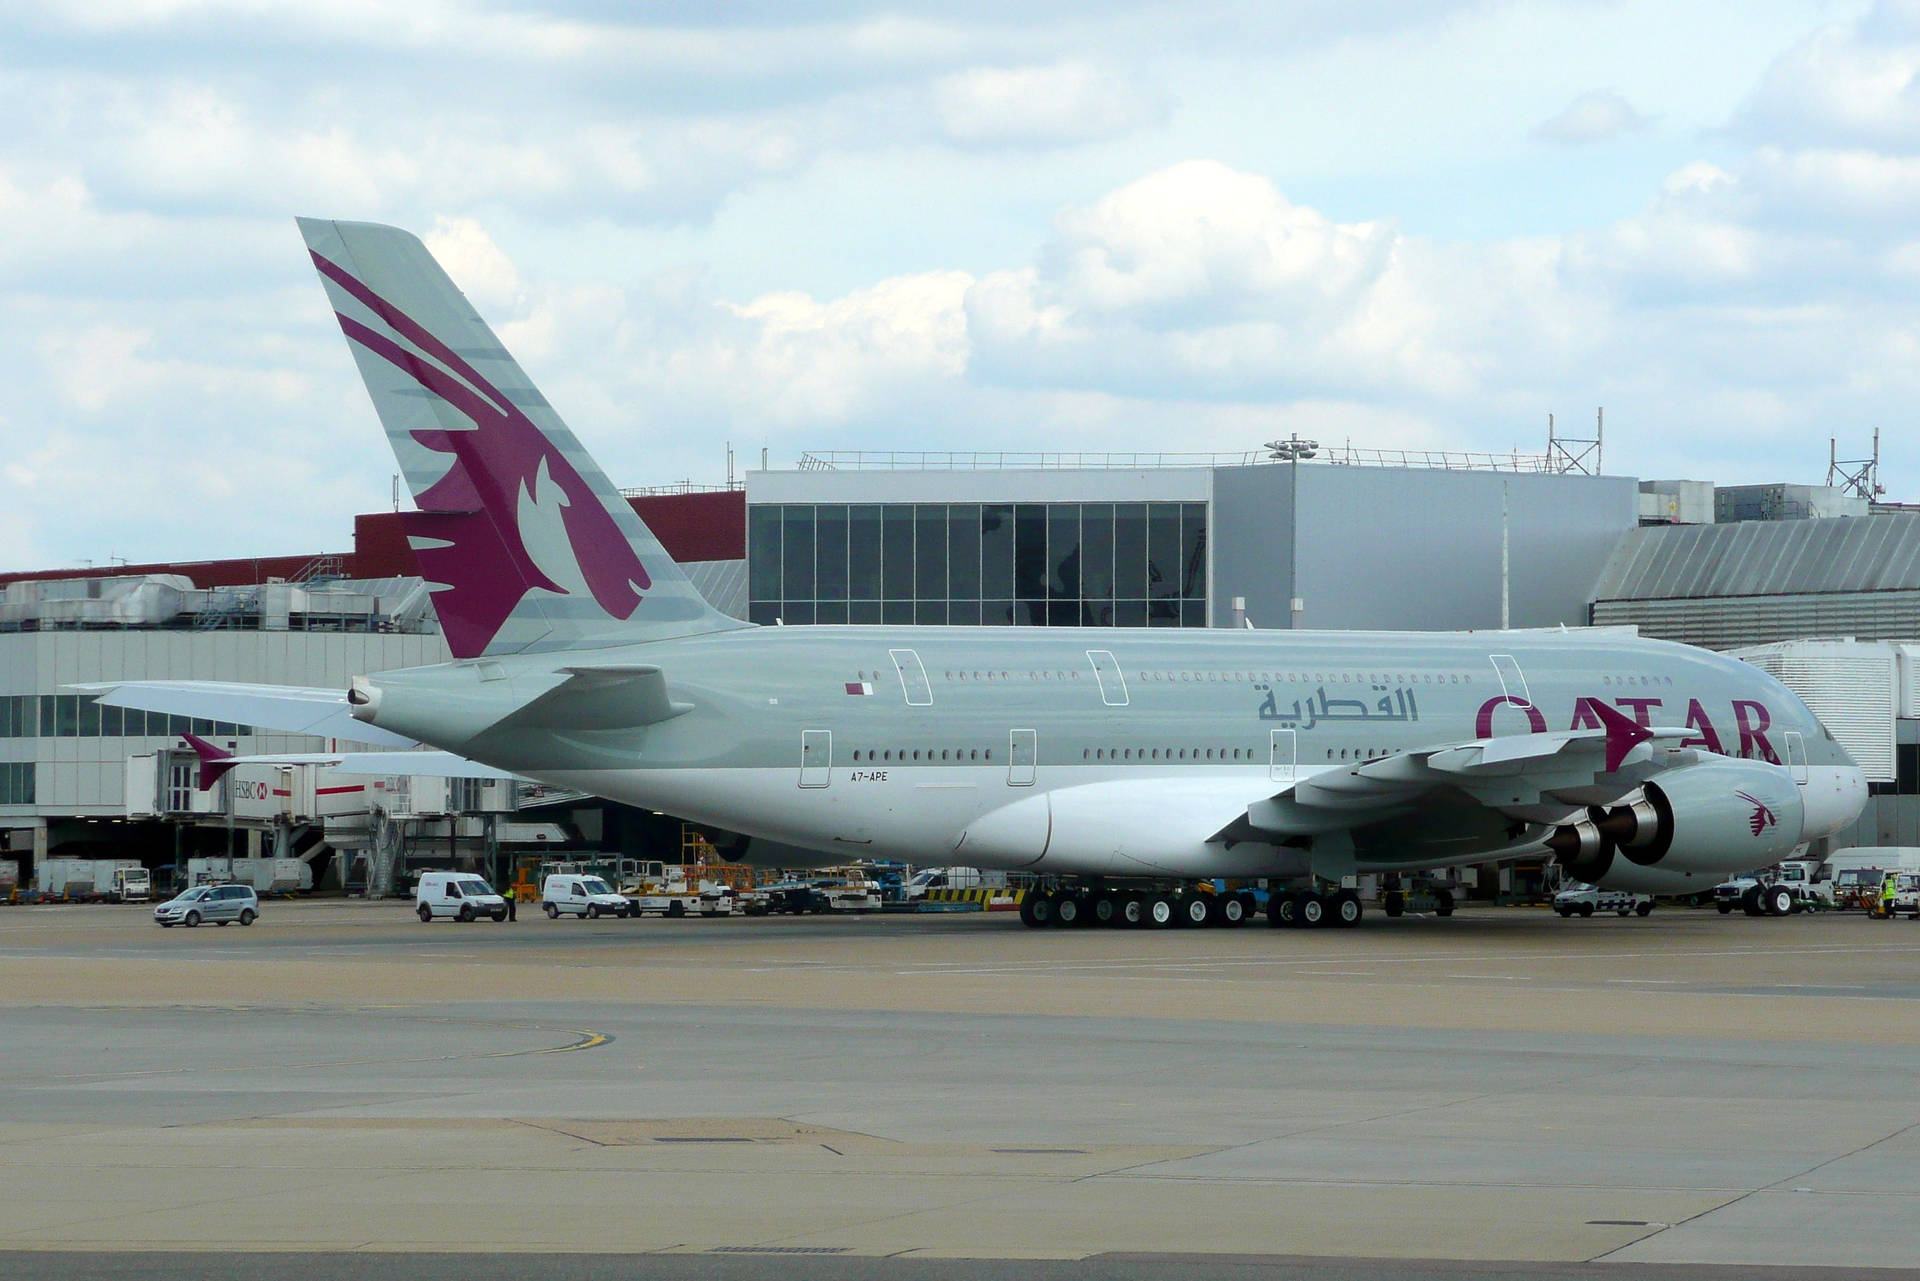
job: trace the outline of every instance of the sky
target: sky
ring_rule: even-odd
[[[729,442],[741,466],[792,466],[804,451],[1247,451],[1289,433],[1361,448],[1542,452],[1549,415],[1576,437],[1606,408],[1605,470],[1645,478],[1822,483],[1833,437],[1843,459],[1865,457],[1878,427],[1888,498],[1920,499],[1920,436],[1906,420],[1920,380],[1920,0],[1294,0],[1278,3],[959,0],[895,7],[816,0],[714,4],[481,0],[12,0],[0,17],[0,571],[346,550],[354,514],[390,507],[392,460],[294,228],[295,215],[388,221],[419,233],[619,486],[721,482]]]

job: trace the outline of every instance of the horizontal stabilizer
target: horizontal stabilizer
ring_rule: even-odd
[[[352,718],[344,689],[318,688],[197,681],[133,681],[67,685],[62,688],[95,695],[100,704],[201,719],[229,722],[278,733],[300,734],[394,747],[415,747],[415,741]]]
[[[497,727],[591,730],[639,727],[668,720],[692,710],[692,704],[673,701],[664,672],[655,665],[568,666],[560,669],[567,679],[508,716]]]
[[[342,774],[377,776],[408,776],[489,779],[518,779],[519,775],[443,751],[341,752],[260,754],[241,756],[229,755],[196,736],[185,735],[187,741],[201,757],[202,767],[198,784],[201,790],[209,789],[223,775],[237,766],[258,765],[290,766],[311,765],[329,767]]]

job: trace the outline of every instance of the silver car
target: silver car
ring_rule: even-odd
[[[258,917],[259,901],[254,888],[246,885],[199,885],[155,907],[153,912],[154,918],[162,927],[169,928],[176,924],[194,927],[205,921],[224,926],[234,920],[247,927]]]

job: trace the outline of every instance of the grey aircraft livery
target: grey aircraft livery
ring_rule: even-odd
[[[1621,890],[1689,894],[1850,824],[1865,801],[1863,774],[1802,702],[1768,674],[1730,657],[1614,631],[1416,633],[983,627],[753,626],[715,611],[638,518],[418,239],[386,225],[301,219],[298,225],[416,502],[405,525],[455,661],[356,677],[347,691],[169,682],[90,686],[106,701],[410,750],[362,753],[349,766],[371,772],[510,774],[651,809],[737,834],[740,856],[784,866],[889,858],[1047,873],[1052,890],[1027,896],[1027,923],[1243,919],[1248,897],[1184,892],[1202,878],[1266,879],[1274,920],[1355,924],[1362,907],[1340,878],[1555,854],[1569,875]],[[212,775],[234,763],[200,744]]]

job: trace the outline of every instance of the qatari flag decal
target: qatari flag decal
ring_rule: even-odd
[[[874,692],[874,686],[869,682],[847,682],[844,686],[846,694],[852,696],[871,696]]]

